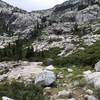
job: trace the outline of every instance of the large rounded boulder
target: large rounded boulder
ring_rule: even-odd
[[[55,82],[56,78],[55,74],[53,73],[55,72],[44,70],[42,72],[37,75],[35,80],[35,84],[43,85],[44,86],[48,86]]]

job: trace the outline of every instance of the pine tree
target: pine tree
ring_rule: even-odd
[[[33,47],[29,47],[27,48],[26,57],[27,59],[31,58],[34,54],[33,49]]]

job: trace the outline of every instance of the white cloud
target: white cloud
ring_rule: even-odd
[[[57,4],[59,4],[65,1],[66,0],[2,0],[9,3],[10,4],[18,7],[24,9],[28,11],[36,10],[47,9],[52,7]]]

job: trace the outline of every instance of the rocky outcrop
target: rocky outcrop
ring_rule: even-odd
[[[28,36],[26,35],[29,34],[34,30],[34,26],[37,20],[40,15],[41,14],[34,13],[36,14],[32,14],[28,12],[27,12],[16,7],[11,6],[8,4],[2,1],[0,1],[0,31],[1,29],[0,34],[2,34],[6,33],[10,36],[20,33],[24,34],[24,36]]]
[[[95,65],[95,70],[98,72],[100,72],[100,61],[98,61]]]
[[[21,38],[25,38],[29,39],[30,37],[34,39],[35,39],[32,44],[34,48],[35,51],[39,51],[48,50],[51,48],[56,47],[62,48],[63,49],[59,55],[57,56],[62,56],[66,55],[67,56],[73,52],[80,46],[80,42],[81,42],[85,45],[91,45],[95,42],[100,39],[100,35],[98,34],[94,34],[96,35],[92,34],[100,29],[100,22],[99,24],[100,16],[100,4],[99,0],[68,0],[62,4],[58,5],[52,8],[47,10],[37,11],[28,12],[12,6],[2,1],[0,1],[0,39],[0,47],[1,49],[10,42],[12,42],[19,38],[17,37],[20,36]],[[38,37],[38,39],[35,38]]]
[[[49,13],[49,9],[48,11],[48,16],[44,16],[46,17],[46,21],[45,24],[47,25],[43,30],[42,32],[47,34],[46,35],[44,34],[40,37],[42,42],[37,42],[39,41],[34,42],[33,47],[36,48],[37,46],[37,50],[41,51],[44,50],[48,50],[50,48],[57,47],[65,49],[57,56],[61,56],[65,55],[67,56],[77,49],[77,47],[79,47],[81,42],[85,45],[89,46],[96,42],[96,41],[100,39],[100,38],[99,34],[95,34],[93,33],[97,31],[95,30],[99,30],[99,25],[98,20],[100,20],[100,7],[98,2],[94,0],[73,0],[75,1],[69,0],[60,5],[55,6]],[[80,8],[83,4],[84,7]],[[67,51],[67,55],[66,53]]]
[[[86,98],[86,100],[98,100],[95,96],[91,95],[87,95]]]
[[[100,72],[95,72],[88,74],[84,74],[85,80],[86,80],[88,84],[92,84],[95,88],[95,89],[99,90],[100,88],[100,77],[99,79],[100,75]]]

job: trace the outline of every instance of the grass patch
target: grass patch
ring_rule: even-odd
[[[89,66],[85,67],[73,66],[71,67],[70,68],[74,71],[70,73],[69,71],[68,73],[67,67],[59,68],[58,67],[54,70],[55,74],[56,72],[58,76],[59,75],[63,76],[63,78],[58,78],[57,80],[57,84],[58,84],[56,88],[52,88],[52,92],[54,90],[56,92],[69,88],[66,86],[69,84],[71,84],[73,88],[75,85],[75,87],[77,86],[73,83],[77,82],[80,83],[76,85],[79,87],[82,87],[86,85],[86,81],[85,81],[83,76],[83,72],[89,70],[94,70]],[[63,85],[64,83],[64,87]]]

